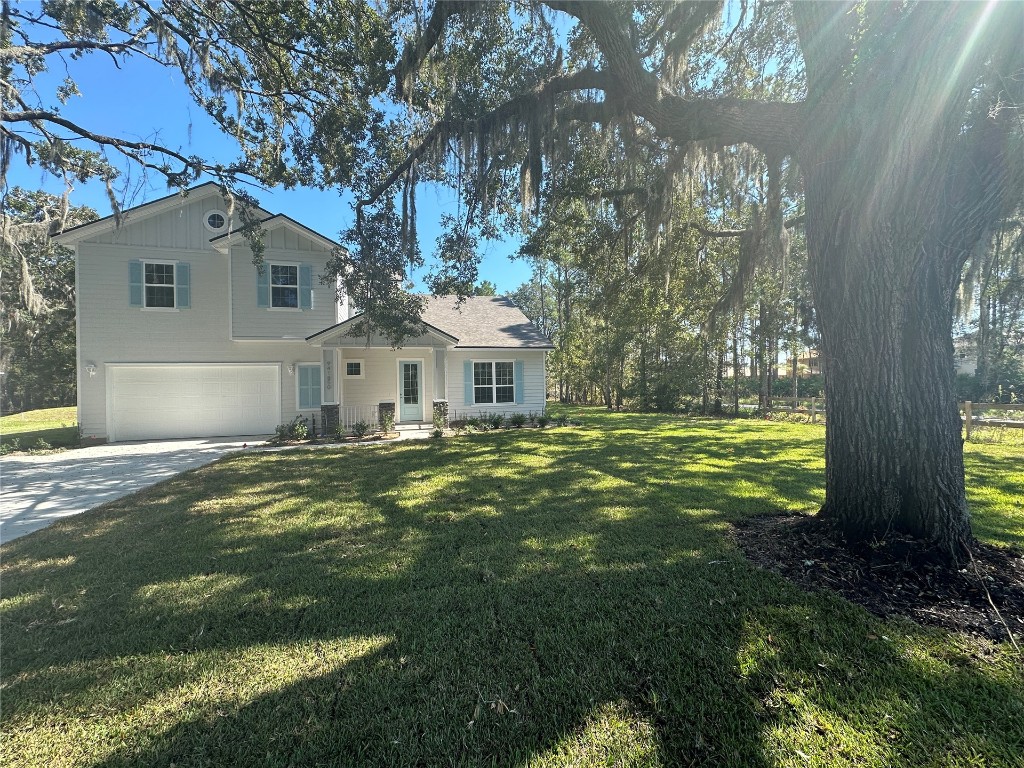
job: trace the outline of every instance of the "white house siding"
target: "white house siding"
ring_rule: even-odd
[[[423,420],[430,421],[432,417],[432,400],[444,397],[435,388],[434,349],[425,347],[405,347],[399,350],[387,348],[347,348],[339,350],[338,374],[341,387],[341,407],[364,407],[375,406],[382,402],[398,402],[398,389],[399,381],[398,360],[421,360],[423,367],[421,373],[422,384]],[[346,376],[346,360],[363,360],[363,378]]]
[[[296,375],[288,373],[288,366],[300,362],[319,363],[319,350],[306,344],[304,340],[235,342],[229,339],[229,258],[207,246],[193,249],[199,229],[206,240],[212,236],[202,225],[202,214],[214,207],[209,199],[126,226],[113,236],[103,235],[77,244],[79,399],[79,423],[85,437],[107,437],[107,365],[119,363],[269,363],[281,365],[281,419],[286,422],[296,415]],[[176,310],[147,310],[129,305],[129,261],[148,258],[189,262],[190,268],[191,308]],[[333,290],[319,285],[314,274],[314,290],[323,290],[313,301],[328,308],[294,313],[296,321],[290,328],[301,338],[334,323]],[[182,247],[153,248],[131,243],[149,242],[157,236]],[[87,372],[88,365],[95,365],[94,376]],[[256,302],[254,285],[251,292],[253,307]],[[299,317],[308,327],[298,327]]]
[[[330,251],[281,227],[271,232],[264,258],[266,263],[278,262],[298,264],[309,264],[312,268],[312,308],[308,310],[276,309],[257,306],[257,270],[252,261],[252,254],[248,245],[238,245],[231,248],[231,277],[232,335],[234,339],[289,338],[303,339],[337,322],[336,291],[334,284],[323,285],[319,277],[324,273]]]
[[[545,367],[545,352],[541,350],[507,349],[485,350],[456,350],[447,351],[449,411],[454,419],[462,419],[489,413],[543,413],[546,405]],[[465,402],[464,363],[468,360],[486,361],[503,360],[522,360],[524,364],[524,390],[522,403],[472,405]]]

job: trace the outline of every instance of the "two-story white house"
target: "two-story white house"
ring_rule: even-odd
[[[376,422],[381,404],[394,409],[398,423],[431,422],[433,401],[445,401],[452,418],[492,412],[543,412],[545,405],[545,357],[551,343],[506,298],[472,297],[459,306],[451,296],[428,299],[421,334],[394,350],[384,339],[349,336],[354,323],[347,300],[320,278],[337,243],[287,217],[260,210],[266,247],[263,270],[256,268],[248,242],[236,230],[216,184],[210,183],[124,211],[119,226],[112,216],[68,230],[55,239],[76,252],[78,420],[84,437],[116,441],[184,437],[267,434],[299,415],[348,426],[358,421]]]

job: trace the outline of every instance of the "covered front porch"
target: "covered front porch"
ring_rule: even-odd
[[[384,338],[347,335],[350,323],[345,321],[307,339],[310,344],[320,347],[322,379],[321,399],[325,428],[333,421],[346,432],[361,421],[373,426],[387,424],[388,413],[392,413],[395,425],[403,427],[432,426],[435,401],[446,401],[448,389],[448,349],[456,340],[441,331],[427,327],[422,335],[407,340],[400,349],[394,349]]]

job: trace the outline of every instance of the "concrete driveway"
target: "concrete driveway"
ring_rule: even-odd
[[[244,446],[262,445],[266,437],[229,437],[102,445],[46,455],[9,456],[0,460],[0,542],[6,542],[47,526],[59,519],[76,514],[155,484],[186,470],[204,465]]]

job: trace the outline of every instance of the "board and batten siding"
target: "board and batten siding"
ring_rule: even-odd
[[[456,350],[447,352],[449,407],[449,412],[454,419],[464,419],[488,413],[544,413],[546,405],[545,353],[541,350],[507,349],[485,350]],[[523,379],[524,389],[522,403],[472,405],[466,403],[465,390],[465,361],[523,361]]]
[[[258,271],[252,261],[252,253],[247,245],[233,246],[230,251],[231,271],[232,338],[240,340],[249,339],[288,338],[303,339],[337,322],[337,298],[335,286],[322,284],[320,280],[331,254],[328,250],[301,237],[309,248],[285,250],[279,247],[268,246],[264,256],[265,269],[269,270],[270,263],[309,264],[312,272],[312,308],[304,310],[258,307],[257,290]],[[295,234],[281,233],[279,228],[270,234]]]
[[[198,197],[191,196],[180,199],[180,204],[168,211],[134,221],[133,217],[145,215],[145,211],[135,212],[129,211],[124,214],[124,222],[121,227],[89,238],[89,242],[124,246],[181,250],[207,250],[211,248],[209,241],[215,235],[204,226],[203,219],[206,212],[216,210],[226,214],[223,201],[218,194],[206,194]]]

